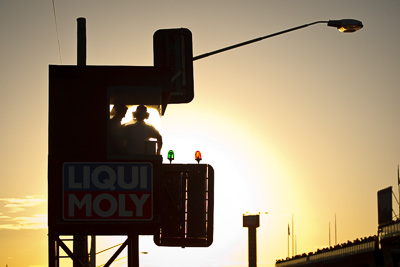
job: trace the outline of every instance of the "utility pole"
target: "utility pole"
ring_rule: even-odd
[[[330,221],[329,222],[329,246],[331,246],[331,232],[330,229],[331,231]]]
[[[292,213],[292,258],[294,255],[294,217]]]
[[[336,217],[336,212],[335,214],[335,245],[337,245],[337,232]]]
[[[86,66],[86,50],[87,52],[86,45],[86,19],[84,18],[77,18],[77,65],[80,66]]]
[[[86,64],[86,18],[78,18],[77,21],[77,66],[85,66]],[[89,266],[88,248],[88,244],[87,235],[73,235],[73,252],[82,263],[85,266]],[[80,264],[74,261],[73,267],[80,267]]]
[[[397,178],[398,186],[398,195],[400,199],[400,173],[399,166],[398,164],[397,172],[397,176],[398,180]],[[399,217],[400,215],[400,202],[398,202],[399,210]]]
[[[288,259],[290,256],[290,225],[288,222]]]

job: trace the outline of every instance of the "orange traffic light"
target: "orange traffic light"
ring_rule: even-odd
[[[200,151],[196,151],[195,154],[195,159],[199,164],[202,159]]]

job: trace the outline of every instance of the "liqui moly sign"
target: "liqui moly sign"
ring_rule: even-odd
[[[151,163],[87,163],[79,162],[77,163],[64,163],[63,168],[63,216],[64,220],[73,221],[148,221],[153,219],[153,168]]]

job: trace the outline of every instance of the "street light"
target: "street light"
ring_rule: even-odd
[[[260,224],[260,214],[268,214],[268,212],[262,212],[264,213],[259,212],[256,214],[250,214],[246,212],[246,214],[243,214],[243,227],[247,227],[248,229],[248,259],[249,263],[248,266],[251,267],[256,267],[257,265],[257,243],[256,232],[256,228],[258,228]]]
[[[335,27],[341,32],[347,33],[351,33],[356,31],[362,28],[363,26],[362,22],[357,20],[351,19],[344,19],[340,20],[317,21],[292,28],[282,31],[261,37],[257,38],[247,41],[234,45],[224,48],[207,53],[194,57],[193,56],[193,61],[207,57],[216,54],[229,50],[249,44],[263,40],[272,37],[303,28],[316,24],[321,23],[326,23],[328,26]]]
[[[357,20],[351,19],[344,19],[340,20],[331,20],[326,23],[328,23],[327,26],[330,26],[335,27],[341,32],[347,33],[351,33],[356,31],[362,28],[363,26],[362,22]]]

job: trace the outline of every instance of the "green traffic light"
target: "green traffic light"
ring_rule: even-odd
[[[170,162],[171,164],[173,159],[174,161],[174,154],[173,150],[169,150],[168,152],[168,156],[167,157]]]

